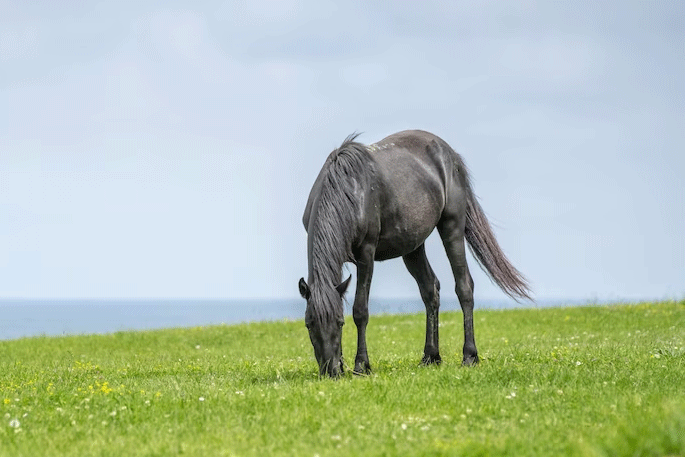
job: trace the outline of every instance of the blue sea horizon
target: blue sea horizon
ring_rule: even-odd
[[[230,324],[263,321],[304,320],[305,301],[299,299],[251,300],[189,299],[57,299],[0,299],[0,341],[27,337],[90,334],[103,334],[124,331]],[[394,299],[371,299],[369,307],[371,315],[419,313],[425,310],[420,299]],[[519,304],[511,300],[477,300],[476,309],[534,308],[589,304],[596,302],[575,300],[550,300]],[[441,300],[441,311],[460,310],[456,299]],[[345,303],[345,314],[351,314],[351,303]]]

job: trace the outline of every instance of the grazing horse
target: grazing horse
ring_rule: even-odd
[[[353,262],[357,268],[357,281],[353,312],[358,338],[354,374],[368,374],[371,369],[367,352],[366,329],[369,318],[368,301],[374,262],[402,256],[407,269],[417,282],[426,311],[426,336],[422,364],[437,364],[441,362],[438,343],[439,282],[426,257],[424,243],[436,226],[444,245],[456,283],[456,291],[463,313],[464,332],[463,365],[472,365],[479,361],[473,330],[473,281],[466,262],[465,239],[480,265],[503,291],[514,299],[531,299],[529,287],[524,277],[507,259],[498,244],[487,219],[472,190],[468,172],[461,157],[442,139],[428,132],[415,130],[396,133],[374,144],[366,146],[355,141],[357,135],[351,135],[329,155],[311,190],[303,217],[304,226],[308,234],[308,280],[299,279],[299,292],[307,302],[305,320],[321,375],[336,377],[343,373],[341,338],[344,316],[342,299],[352,277],[342,282],[342,267],[345,262]]]

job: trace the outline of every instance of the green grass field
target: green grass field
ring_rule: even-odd
[[[478,367],[461,367],[462,323],[458,311],[441,314],[441,367],[418,367],[424,343],[424,315],[372,316],[368,330],[369,353],[375,373],[368,377],[347,376],[338,380],[320,379],[303,322],[281,322],[53,338],[43,337],[0,342],[0,456],[249,455],[259,456],[396,455],[408,456],[431,455],[588,455],[592,456],[685,455],[685,301],[648,304],[475,312],[476,338],[482,360]],[[344,330],[344,350],[347,360],[353,360],[357,333],[350,318]]]

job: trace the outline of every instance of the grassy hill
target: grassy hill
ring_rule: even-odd
[[[441,314],[442,367],[418,367],[424,343],[424,315],[372,316],[368,330],[368,346],[374,374],[368,377],[347,376],[339,380],[320,379],[303,322],[279,322],[51,338],[43,337],[0,342],[0,456],[171,455],[236,456],[419,455],[685,455],[685,302],[475,312],[476,339],[483,362],[477,367],[461,368],[462,323],[460,312]],[[350,318],[344,330],[343,347],[347,360],[353,360],[357,334]]]

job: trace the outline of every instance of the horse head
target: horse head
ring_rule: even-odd
[[[331,312],[335,310],[342,310],[342,298],[350,283],[351,276],[336,287],[329,286],[330,290],[324,290],[320,293],[312,294],[310,287],[302,277],[299,282],[299,289],[301,296],[307,300],[307,305],[305,315],[305,322],[319,367],[319,372],[321,376],[327,375],[334,378],[344,373],[342,354],[342,328],[344,324],[344,317],[342,312]]]

